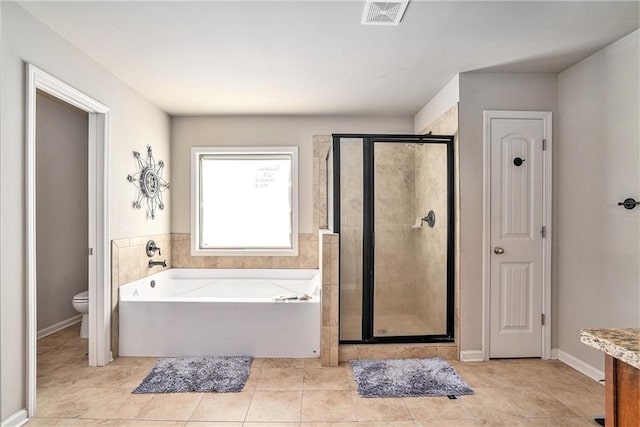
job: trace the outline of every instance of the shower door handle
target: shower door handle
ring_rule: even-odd
[[[502,247],[496,246],[494,249],[494,253],[498,255],[504,254],[504,249]]]

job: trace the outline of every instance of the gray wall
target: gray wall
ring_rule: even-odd
[[[88,282],[88,114],[38,91],[36,107],[36,166],[36,203],[37,207],[36,224],[37,247],[36,251],[37,271],[37,327],[38,331],[78,315],[72,305],[72,296],[87,289]]]
[[[639,75],[640,31],[636,31],[561,73],[558,80],[560,117],[558,134],[560,141],[555,150],[555,185],[557,192],[555,229],[559,244],[556,248],[558,316],[556,342],[559,349],[601,370],[603,366],[603,354],[580,343],[579,332],[581,328],[624,327],[640,327],[640,209],[627,210],[617,206],[617,202],[629,197],[640,199],[640,98]]]
[[[557,74],[499,73],[461,73],[459,82],[460,88],[459,117],[460,229],[460,350],[482,350],[482,319],[483,193],[483,110],[516,110],[549,111],[553,112],[554,126],[553,135],[557,135]],[[552,335],[552,341],[557,342],[557,338]],[[554,145],[554,154],[558,148]],[[557,199],[554,193],[554,204]],[[554,243],[558,238],[554,235]]]
[[[171,203],[172,233],[190,233],[190,148],[201,146],[279,146],[294,145],[299,147],[299,233],[311,233],[313,222],[312,193],[313,150],[312,141],[314,135],[329,135],[333,133],[413,133],[413,117],[338,117],[316,116],[198,116],[196,117],[173,117],[171,121],[172,205]]]
[[[143,98],[15,3],[0,1],[2,63],[0,71],[0,90],[2,94],[0,106],[2,126],[0,130],[0,214],[2,218],[0,229],[0,348],[0,416],[3,420],[25,407],[26,326],[25,321],[25,209],[24,156],[25,62],[32,63],[111,108],[110,192],[111,206],[110,214],[111,238],[117,238],[168,233],[170,229],[170,211],[164,210],[154,222],[146,218],[145,212],[132,209],[134,193],[132,186],[126,179],[126,175],[136,170],[132,150],[145,150],[146,144],[152,144],[157,159],[169,160],[169,117]]]

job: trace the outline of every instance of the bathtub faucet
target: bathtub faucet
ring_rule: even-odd
[[[149,268],[152,268],[159,265],[163,267],[167,267],[166,260],[161,261],[157,261],[149,260],[148,264]]]

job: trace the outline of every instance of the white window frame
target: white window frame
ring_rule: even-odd
[[[262,147],[191,147],[191,256],[298,256],[298,146],[266,146]],[[204,155],[213,155],[221,153],[239,155],[292,155],[292,244],[292,248],[230,249],[200,248],[200,159]]]

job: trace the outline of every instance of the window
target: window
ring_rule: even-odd
[[[296,256],[298,235],[297,225],[297,147],[221,147],[217,148],[192,148],[192,255],[256,256]]]

